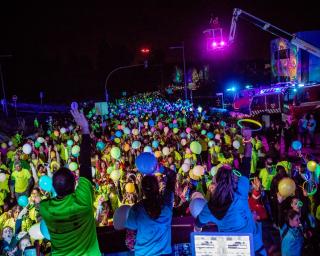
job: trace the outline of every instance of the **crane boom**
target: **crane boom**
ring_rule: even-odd
[[[281,29],[249,13],[238,8],[234,8],[229,35],[229,43],[231,44],[234,40],[237,24],[238,18],[241,18],[247,21],[252,23],[258,27],[278,37],[284,38],[294,45],[320,58],[320,48],[317,47],[299,38],[295,35]]]

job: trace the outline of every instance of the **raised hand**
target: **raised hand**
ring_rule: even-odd
[[[91,133],[90,132],[89,129],[89,125],[87,120],[83,113],[78,110],[78,108],[72,108],[71,111],[70,111],[76,123],[81,127],[82,133],[87,134]]]

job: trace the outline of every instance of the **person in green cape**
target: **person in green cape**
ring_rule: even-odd
[[[77,124],[81,127],[82,133],[82,139],[80,157],[80,176],[78,184],[75,190],[75,177],[69,169],[65,168],[61,168],[53,174],[53,187],[57,194],[57,197],[42,201],[40,205],[40,213],[46,224],[49,232],[52,245],[52,255],[55,256],[75,256],[79,255],[86,256],[92,256],[101,255],[99,248],[96,231],[96,226],[93,208],[94,196],[91,169],[90,148],[90,134],[88,122],[82,113],[78,111],[77,107],[72,107],[71,113]]]

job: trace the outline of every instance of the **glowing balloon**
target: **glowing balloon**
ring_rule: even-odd
[[[207,201],[205,199],[201,198],[196,198],[192,200],[191,201],[189,207],[191,215],[195,218],[199,217],[198,216],[201,212],[207,203]]]
[[[155,151],[155,157],[157,158],[161,157],[161,151]]]
[[[227,126],[226,125],[226,122],[224,121],[220,121],[220,125],[223,127]]]
[[[28,154],[27,155],[31,153],[32,152],[32,148],[30,144],[24,144],[22,149],[24,154]]]
[[[36,140],[34,144],[35,148],[39,148],[41,145],[42,144],[37,141]]]
[[[164,156],[168,156],[170,153],[170,149],[168,147],[164,147],[162,150],[162,152]]]
[[[193,174],[196,176],[201,176],[203,175],[205,171],[203,166],[199,165],[196,165],[192,170]]]
[[[169,132],[169,128],[167,127],[164,128],[164,133],[168,133]]]
[[[129,182],[129,184],[128,182],[125,186],[125,189],[127,193],[134,193],[135,192],[135,188],[134,183]]]
[[[78,164],[75,162],[71,162],[69,165],[69,169],[72,171],[76,171],[78,168]]]
[[[126,126],[123,130],[123,132],[127,135],[131,134],[130,133],[130,129],[127,127]]]
[[[213,166],[210,171],[210,174],[213,176],[215,176],[218,170],[218,166]]]
[[[208,145],[211,149],[215,144],[215,142],[211,140],[208,142]]]
[[[159,141],[155,140],[152,142],[152,147],[154,148],[158,148],[159,144]]]
[[[186,158],[184,161],[184,163],[187,163],[185,164],[191,165],[191,162],[190,158]]]
[[[135,163],[136,166],[139,171],[144,174],[149,174],[153,173],[156,169],[157,164],[157,160],[155,156],[152,154],[147,152],[143,152],[136,158]]]
[[[190,169],[190,164],[184,163],[183,163],[181,167],[184,172],[188,172]]]
[[[310,172],[314,172],[315,171],[317,167],[317,163],[314,161],[309,161],[307,164],[307,168]]]
[[[6,149],[7,148],[7,144],[5,143],[1,143],[1,147],[2,149]]]
[[[192,143],[191,141],[190,147],[191,151],[196,154],[201,154],[202,149],[201,144],[197,141],[193,141]]]
[[[186,128],[186,133],[190,134],[189,133],[191,132],[191,128],[189,127]]]
[[[121,150],[117,147],[112,147],[111,152],[111,157],[115,159],[119,159],[121,155]]]
[[[43,177],[42,175],[40,179],[39,180],[39,187],[43,190],[47,192],[50,192],[52,189],[52,180],[49,176],[45,175]]]
[[[119,129],[117,132],[116,130],[115,136],[119,138],[122,136],[122,133]]]
[[[23,208],[27,206],[29,202],[28,201],[28,197],[25,195],[21,195],[20,197],[19,195],[18,201],[18,205],[22,207]]]
[[[0,173],[0,182],[4,182],[6,179],[6,175],[4,173]]]
[[[220,140],[221,139],[221,135],[220,134],[216,134],[215,137],[216,140]]]
[[[80,146],[78,145],[74,145],[71,150],[72,155],[76,155],[79,154],[80,150]]]
[[[133,149],[139,149],[141,145],[141,142],[139,141],[133,141],[132,146]]]
[[[293,150],[298,151],[299,149],[300,151],[302,147],[302,143],[300,141],[296,140],[297,141],[293,141],[291,147],[292,145]]]
[[[113,224],[115,229],[117,230],[121,230],[125,229],[125,226],[129,213],[131,207],[128,205],[123,205],[116,209],[113,218]]]
[[[39,143],[44,143],[45,139],[42,137],[38,137],[37,140]]]
[[[133,135],[137,136],[139,134],[139,130],[137,129],[133,129],[132,132]]]
[[[296,185],[294,181],[290,178],[286,177],[281,179],[278,185],[278,189],[279,193],[282,197],[287,197],[293,195],[294,195],[296,189]]]
[[[42,219],[40,222],[40,229],[41,233],[44,237],[45,238],[48,240],[50,240],[50,234],[46,224],[44,220]]]
[[[214,138],[214,134],[212,132],[208,132],[207,135],[208,139],[213,139]]]
[[[30,236],[33,240],[43,240],[44,238],[44,237],[41,232],[40,223],[39,223],[32,225],[28,232]]]
[[[59,137],[59,131],[55,130],[54,132],[54,136],[57,137]]]
[[[144,152],[147,152],[152,153],[153,152],[151,147],[149,146],[145,146],[144,148]]]
[[[62,127],[60,130],[61,135],[62,134],[66,133],[66,128]]]
[[[201,135],[206,135],[207,131],[206,130],[202,130],[201,133]]]
[[[131,149],[130,148],[129,144],[125,144],[123,148],[125,152],[127,152]]]
[[[175,133],[176,135],[179,131],[179,129],[177,128],[173,128],[174,135]]]
[[[105,146],[104,142],[100,141],[98,141],[96,145],[97,149],[101,151],[105,148]]]
[[[110,178],[114,181],[118,181],[119,180],[121,175],[119,170],[113,170],[110,175]]]
[[[73,140],[69,139],[68,141],[67,139],[67,144],[70,148],[74,143]]]
[[[181,141],[181,145],[184,146],[188,143],[187,142],[186,139],[182,139]]]
[[[232,142],[234,143],[232,144],[235,149],[239,149],[240,147],[240,142],[236,140]]]

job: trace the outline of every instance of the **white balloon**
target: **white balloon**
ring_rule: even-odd
[[[239,149],[240,147],[240,142],[236,140],[234,141],[233,142],[233,146],[235,149]]]
[[[190,169],[190,164],[184,163],[183,163],[181,167],[184,172],[188,172]]]
[[[125,224],[127,220],[129,213],[131,207],[128,205],[123,205],[116,209],[116,210],[113,217],[113,224],[115,229],[117,230],[121,230],[125,229]]]
[[[170,153],[170,151],[168,147],[164,147],[162,150],[163,155],[168,156]]]
[[[32,148],[30,144],[24,144],[22,149],[23,151],[23,153],[28,154],[30,154],[32,152]]]
[[[149,146],[145,146],[144,148],[144,152],[147,152],[152,153],[153,152],[151,147]]]
[[[197,218],[199,214],[200,214],[207,202],[205,199],[201,198],[196,198],[192,200],[191,201],[189,207],[191,215],[195,218]]]
[[[191,165],[191,162],[190,158],[186,158],[184,161],[184,163],[187,163],[185,164]]]
[[[41,232],[40,227],[40,223],[38,223],[32,226],[31,227],[28,232],[29,232],[30,237],[35,240],[40,240],[44,239],[44,237]]]
[[[2,182],[6,180],[6,175],[4,173],[0,173],[0,182]]]
[[[42,143],[46,140],[42,137],[38,137],[37,140],[39,143]]]
[[[186,139],[182,139],[181,141],[181,145],[184,146],[188,143],[187,142]]]
[[[11,142],[10,140],[8,143],[9,146],[12,146],[13,144],[12,140]]]

